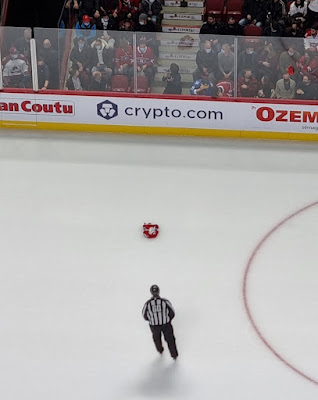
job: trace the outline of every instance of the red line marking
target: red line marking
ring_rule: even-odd
[[[300,209],[287,217],[280,222],[276,225],[262,238],[253,251],[247,263],[244,275],[243,284],[243,298],[245,310],[247,314],[249,320],[251,324],[257,335],[263,343],[275,356],[278,359],[286,366],[292,370],[296,373],[312,383],[318,386],[318,380],[311,377],[293,365],[287,360],[282,356],[279,353],[269,342],[264,336],[259,328],[256,323],[251,312],[248,300],[247,291],[248,293],[248,277],[257,254],[266,241],[277,231],[285,224],[293,218],[317,205],[318,205],[318,200]]]

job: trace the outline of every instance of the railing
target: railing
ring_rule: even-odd
[[[171,33],[146,33],[115,31],[98,31],[67,29],[34,29],[34,48],[29,47],[28,28],[1,27],[3,40],[1,47],[3,85],[0,89],[16,87],[34,90],[51,89],[99,92],[148,93],[165,94],[203,96],[223,98],[249,97],[314,100],[318,99],[317,89],[318,73],[318,50],[310,40],[300,38],[211,36],[203,35],[195,37]],[[70,46],[65,46],[65,35],[70,38]],[[13,47],[19,51],[15,56]]]

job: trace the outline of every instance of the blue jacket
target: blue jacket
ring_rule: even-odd
[[[197,93],[197,89],[199,89],[201,85],[202,81],[202,79],[197,79],[193,84],[190,90],[190,94],[193,95],[197,95],[212,96],[213,92],[213,85],[210,81],[209,84],[209,88],[205,89],[204,89],[200,92]]]
[[[83,23],[77,22],[75,27],[76,31],[76,37],[81,37],[81,36],[85,37],[86,40],[91,40],[95,38],[96,36],[96,25],[94,24],[90,24],[87,26]]]

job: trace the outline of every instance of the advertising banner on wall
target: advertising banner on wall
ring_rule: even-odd
[[[146,134],[149,127],[149,134],[153,128],[173,130],[177,128],[184,130],[184,134],[192,134],[186,130],[196,130],[205,131],[207,135],[217,136],[216,131],[223,132],[237,132],[237,136],[243,136],[242,132],[275,132],[307,134],[317,134],[318,128],[318,111],[317,106],[311,105],[253,103],[234,101],[225,102],[209,100],[192,100],[170,99],[102,96],[86,96],[19,94],[2,93],[0,100],[0,122],[3,126],[26,122],[35,126],[41,125],[49,129],[51,123],[53,129],[59,124],[70,125],[70,129],[74,129],[83,131],[98,128],[103,131],[111,131],[114,126],[122,127],[124,133],[126,128],[136,127],[136,133],[140,126]]]

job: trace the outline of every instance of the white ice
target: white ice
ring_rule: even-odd
[[[318,386],[293,371],[275,357],[255,333],[244,309],[242,291],[243,276],[249,257],[259,241],[278,222],[301,207],[318,200],[318,146],[314,144],[120,136],[76,135],[3,131],[0,143],[0,400],[139,400],[143,399],[204,400],[317,400]],[[318,268],[317,263],[318,205],[289,221],[267,241],[256,258],[249,278],[248,293],[252,312],[264,335],[285,359],[318,381]],[[147,324],[141,317],[142,304],[150,297],[149,288],[154,282],[160,286],[162,296],[169,298],[177,311],[173,322],[180,356],[175,364],[166,350],[162,359],[156,353]],[[160,234],[156,240],[147,240],[142,235],[143,222],[154,222],[160,225]]]

